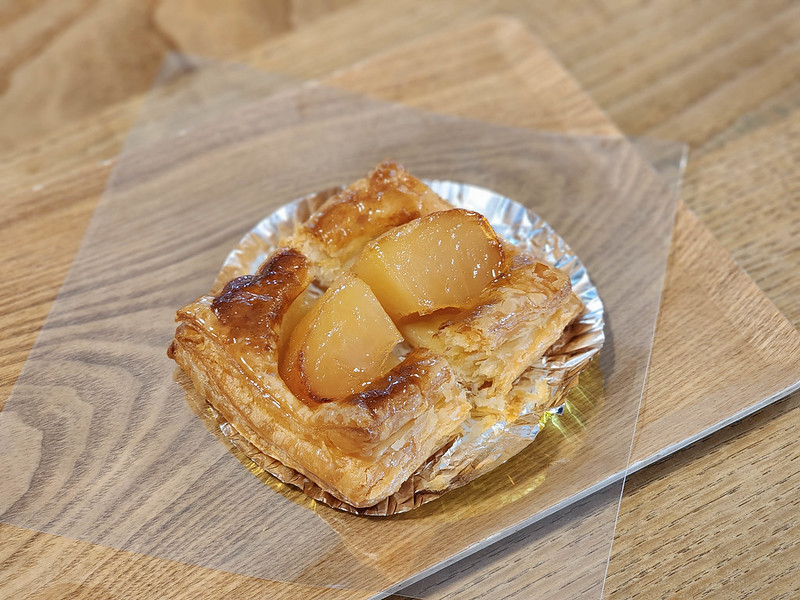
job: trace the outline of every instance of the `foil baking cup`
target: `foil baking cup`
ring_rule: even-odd
[[[327,493],[306,477],[256,448],[212,407],[206,403],[206,412],[227,439],[258,467],[285,483],[301,489],[306,495],[333,508],[361,515],[386,516],[411,510],[469,482],[499,466],[531,444],[551,415],[563,411],[566,394],[577,381],[579,374],[599,351],[604,341],[603,304],[583,265],[564,240],[541,218],[523,205],[485,188],[452,181],[425,180],[432,189],[455,207],[476,211],[485,217],[498,235],[521,250],[568,273],[573,289],[584,305],[584,310],[542,358],[527,369],[514,384],[511,399],[518,408],[512,421],[486,410],[474,410],[457,436],[428,459],[394,494],[371,507],[356,508]],[[283,206],[257,224],[227,256],[211,292],[216,294],[234,277],[254,273],[267,257],[326,200],[343,188],[333,188],[300,198]]]

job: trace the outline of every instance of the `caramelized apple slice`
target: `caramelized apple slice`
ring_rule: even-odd
[[[387,232],[368,244],[353,267],[353,271],[370,286],[390,316],[396,320],[415,313],[423,315],[445,308],[467,308],[499,273],[503,262],[503,248],[486,219],[477,213],[462,209],[453,209],[424,216]]]
[[[413,348],[421,347],[432,348],[432,339],[441,326],[450,321],[457,318],[465,312],[457,309],[446,310],[446,309],[434,313],[406,320],[398,326],[405,340]]]
[[[292,332],[285,350],[279,361],[280,374],[291,391],[299,398],[305,401],[339,400],[362,390],[372,381],[382,376],[396,364],[392,350],[403,338],[369,287],[350,272],[342,274],[300,320]]]
[[[321,294],[314,285],[309,285],[304,291],[300,293],[290,305],[284,314],[281,323],[279,342],[280,353],[285,348],[290,336],[303,316],[308,313],[311,308],[319,298]]]

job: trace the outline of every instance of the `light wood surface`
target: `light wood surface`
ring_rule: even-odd
[[[771,503],[769,498],[779,498],[786,493],[782,486],[792,486],[792,473],[773,467],[762,485],[747,477],[737,485],[731,485],[721,497],[710,496],[695,490],[697,481],[705,480],[709,471],[713,473],[716,462],[697,449],[707,444],[700,444],[689,453],[684,453],[677,461],[669,461],[664,464],[678,463],[680,468],[654,471],[659,474],[653,479],[638,479],[640,487],[628,492],[624,503],[619,535],[609,577],[607,593],[619,590],[620,597],[628,597],[644,583],[657,596],[676,592],[674,579],[668,585],[659,574],[669,572],[668,564],[681,569],[680,583],[693,582],[696,590],[706,589],[713,590],[724,580],[743,587],[761,584],[756,590],[766,594],[767,585],[771,580],[769,572],[759,571],[762,576],[757,582],[741,567],[763,556],[758,547],[752,547],[735,535],[736,525],[746,523],[754,513],[768,528],[771,524],[775,530],[785,514],[780,503]],[[798,308],[792,286],[796,284],[796,278],[781,277],[785,267],[792,268],[797,266],[797,247],[791,236],[793,223],[797,221],[797,211],[793,209],[791,199],[796,197],[796,177],[792,179],[793,158],[797,153],[796,137],[797,115],[787,110],[792,105],[791,86],[781,88],[779,81],[772,86],[780,88],[772,94],[767,102],[761,102],[757,95],[766,93],[762,88],[748,98],[741,91],[737,92],[737,98],[743,96],[743,111],[753,106],[751,123],[742,115],[737,115],[733,124],[728,127],[723,123],[714,123],[710,115],[716,114],[712,108],[707,111],[704,118],[711,122],[713,135],[706,135],[706,147],[698,137],[693,138],[696,161],[690,164],[684,196],[708,222],[741,263],[746,264],[759,283],[768,291],[775,302],[797,323]],[[10,238],[3,254],[18,258],[25,255],[25,239],[29,240],[28,256],[42,257],[33,251],[42,244],[37,243],[35,232],[38,227],[31,226],[33,219],[44,216],[45,210],[50,211],[54,231],[68,217],[79,227],[84,223],[92,204],[90,199],[82,211],[75,209],[75,200],[65,199],[61,207],[57,201],[83,183],[89,173],[95,178],[96,165],[91,165],[86,172],[68,176],[49,187],[48,180],[40,176],[38,184],[29,179],[32,185],[45,185],[37,194],[21,194],[23,185],[17,185],[19,203],[11,202],[11,215],[15,217],[12,222],[31,237]],[[649,528],[640,530],[637,540],[622,534],[636,530],[633,526],[625,527],[625,517],[630,514],[631,524],[642,526],[636,519],[646,509],[630,503],[647,491],[652,491],[648,499],[657,498],[663,508],[661,520],[669,524],[669,515],[677,509],[682,514],[691,515],[695,512],[706,513],[707,523],[714,523],[716,509],[727,509],[730,517],[725,523],[724,551],[710,554],[704,551],[708,543],[703,528],[687,516],[684,520],[691,520],[690,533],[694,533],[693,543],[680,548],[681,553],[660,555],[658,542],[654,541]],[[764,424],[754,425],[736,437],[714,438],[722,448],[726,467],[738,466],[743,473],[770,459],[778,465],[783,464],[798,452],[796,447],[784,444],[782,440],[791,439],[797,416],[796,403],[790,400],[783,403],[784,411],[772,414],[777,418],[768,422],[775,427],[764,435]],[[19,356],[23,357],[32,340],[54,291],[37,289],[38,296],[14,299],[8,310],[18,313],[23,309],[28,311],[29,323],[26,336],[25,329],[11,329],[14,344],[22,344],[15,361],[14,354],[3,351],[4,360],[8,358],[13,367],[3,374],[11,380],[14,367],[19,368]],[[582,61],[592,64],[590,54],[601,46],[601,41],[614,39],[606,30],[619,33],[650,25],[639,8],[615,15],[611,10],[606,18],[603,34],[588,35],[583,41],[588,53],[581,58],[574,58],[579,55],[564,51],[565,62],[570,62],[580,77]],[[742,27],[748,12],[743,13],[742,21],[733,13],[726,17],[720,12],[703,13],[699,8],[694,18],[706,17],[706,21],[699,28],[706,31],[702,41],[712,44],[738,25]],[[776,535],[773,547],[778,556],[768,564],[785,565],[773,571],[777,580],[789,594],[793,589],[791,569],[787,566],[798,550],[792,544],[780,542],[782,535]],[[47,265],[45,276],[49,273],[55,282],[62,275],[71,255],[69,241],[59,240],[60,234],[52,237],[57,243],[46,251],[53,253],[40,262]],[[733,44],[735,57],[748,51],[765,53],[767,63],[772,65],[773,52],[778,54],[777,65],[792,65],[792,46],[784,44],[760,46],[754,42],[743,49],[738,39]],[[779,36],[792,34],[790,26],[781,25],[781,19],[776,17],[766,21],[762,27],[769,35],[762,33],[760,39],[769,37],[788,40]],[[682,73],[677,62],[671,63],[662,58],[667,63],[651,69],[656,73],[677,69],[677,75],[673,74],[672,79],[691,81],[690,75]],[[675,544],[688,535],[686,530],[664,527],[658,531],[665,541],[675,540]],[[660,19],[677,27],[687,16],[678,17],[664,8],[659,8]],[[36,544],[22,541],[20,546],[12,546],[10,560],[22,561],[31,557],[19,554],[19,548],[36,548]],[[756,214],[758,227],[750,226],[753,219],[742,220],[743,214],[750,216],[750,208],[755,201],[766,208]],[[12,272],[12,282],[17,283],[30,269],[22,268]],[[47,153],[40,150],[38,155],[42,164],[49,166],[58,163],[57,159],[47,160]],[[685,107],[671,99],[669,109],[680,115]],[[308,40],[321,34],[310,26],[306,39],[301,36],[293,39]],[[693,37],[680,48],[676,47],[677,54],[686,53],[685,46],[692,47]],[[763,234],[776,224],[783,226],[776,229],[776,236]],[[651,124],[642,124],[638,132],[655,130]],[[743,498],[749,500],[744,509],[735,510]],[[412,14],[407,18],[424,20],[425,14]],[[72,243],[77,244],[82,232],[74,232]],[[739,72],[732,65],[728,73],[735,78]],[[612,108],[617,101],[612,95],[606,98]],[[285,61],[290,63],[291,52],[284,50]],[[84,572],[96,569],[96,565],[84,565]],[[555,27],[547,34],[555,36],[559,28]],[[630,45],[627,52],[636,52],[636,45]],[[613,71],[604,81],[615,80]],[[89,197],[98,190],[85,189]],[[792,530],[782,530],[791,540]],[[662,31],[663,27],[657,22],[654,29]],[[37,548],[48,547],[46,539]],[[723,113],[720,117],[723,121],[731,119]],[[629,124],[629,131],[637,132],[637,128]],[[793,8],[789,5],[786,9],[791,17]],[[585,40],[596,39],[594,47]],[[640,75],[639,84],[646,79],[646,75]],[[73,567],[73,573],[80,573],[82,569]],[[377,41],[370,51],[379,49]],[[756,73],[747,72],[748,77],[756,77]],[[118,131],[123,131],[127,125],[121,124]],[[625,57],[624,47],[617,51]],[[722,204],[721,199],[729,200],[729,205]],[[36,156],[35,152],[18,156]],[[777,253],[778,260],[768,260]],[[645,34],[640,36],[648,39],[645,46],[651,43]],[[683,483],[684,472],[689,483]],[[433,21],[438,28],[443,23]],[[593,70],[586,66],[585,74]],[[680,121],[680,116],[668,117]],[[627,85],[634,85],[623,77]],[[290,44],[288,37],[283,47]],[[786,175],[775,177],[776,172]],[[623,567],[617,566],[621,559]],[[94,139],[103,139],[100,134]],[[506,32],[501,38],[509,37]],[[332,29],[329,23],[326,30]],[[600,61],[607,68],[607,63]],[[643,107],[648,103],[643,100]]]
[[[0,147],[9,151],[24,147],[37,138],[80,120],[93,117],[102,109],[148,90],[166,52],[178,51],[222,59],[240,55],[248,49],[305,25],[342,6],[352,4],[352,0],[279,0],[271,3],[254,0],[160,0],[144,2],[133,0],[41,0],[23,1],[7,0],[0,4],[0,30],[3,42],[0,52]],[[31,118],[31,106],[35,106],[35,118]]]

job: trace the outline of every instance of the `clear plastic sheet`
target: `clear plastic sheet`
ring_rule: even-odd
[[[0,519],[11,524],[150,555],[281,582],[351,589],[354,597],[380,596],[540,520],[543,529],[556,511],[568,537],[582,522],[603,540],[586,555],[573,550],[566,572],[580,573],[585,565],[604,569],[616,515],[616,500],[602,510],[586,511],[576,502],[605,487],[604,495],[618,498],[608,484],[621,481],[628,459],[655,325],[675,207],[675,194],[626,139],[566,136],[505,127],[417,111],[311,83],[298,84],[236,66],[209,66],[184,78],[165,77],[145,106],[114,171],[64,285],[2,414],[2,447],[24,448],[0,491]],[[289,200],[353,181],[387,157],[399,161],[418,177],[454,181],[489,188],[531,208],[551,225],[583,261],[605,304],[606,345],[569,395],[565,414],[549,422],[534,444],[491,473],[409,513],[378,519],[345,514],[317,503],[259,470],[195,414],[190,386],[166,356],[176,308],[209,290],[225,256],[254,224]]]

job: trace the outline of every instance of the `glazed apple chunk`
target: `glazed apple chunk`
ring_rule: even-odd
[[[340,400],[364,390],[370,383],[379,378],[397,364],[398,360],[393,353],[395,346],[402,340],[402,336],[368,285],[349,271],[339,276],[292,329],[279,362],[279,370],[282,378],[292,392],[301,400],[318,402]],[[301,297],[297,302],[306,302]]]
[[[426,315],[445,308],[465,308],[471,305],[485,287],[493,281],[501,271],[504,259],[503,247],[486,219],[478,213],[461,208],[431,213],[385,233],[368,244],[351,269],[371,288],[391,318],[396,321],[412,315]]]

